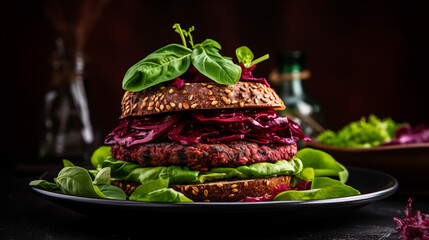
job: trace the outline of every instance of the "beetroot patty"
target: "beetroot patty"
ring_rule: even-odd
[[[114,158],[126,161],[135,162],[144,167],[173,165],[188,166],[193,170],[208,171],[210,167],[237,167],[243,165],[248,165],[260,162],[274,162],[280,160],[289,160],[298,153],[296,144],[288,145],[275,143],[267,144],[260,144],[252,142],[242,141],[234,141],[227,144],[213,144],[201,143],[193,145],[183,145],[179,143],[172,142],[150,143],[133,146],[126,148],[117,144],[112,146],[112,155]]]

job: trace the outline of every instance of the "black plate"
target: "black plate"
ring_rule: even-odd
[[[102,214],[122,216],[135,216],[137,211],[147,216],[150,215],[161,217],[168,214],[169,218],[177,213],[181,218],[196,213],[223,214],[227,213],[268,214],[279,214],[299,218],[330,216],[342,214],[372,202],[383,199],[393,194],[398,189],[398,183],[396,179],[389,175],[378,171],[361,168],[348,167],[350,174],[347,184],[359,190],[363,194],[354,196],[330,199],[303,201],[277,201],[248,203],[244,202],[237,202],[229,203],[225,202],[213,203],[200,202],[186,203],[156,203],[132,201],[114,200],[90,198],[74,196],[51,192],[33,187],[34,192],[47,199],[78,212],[88,215],[98,215]]]

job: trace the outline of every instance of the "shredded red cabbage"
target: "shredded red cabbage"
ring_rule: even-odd
[[[311,185],[312,181],[310,181],[302,180],[302,181],[296,184],[292,187],[288,187],[286,184],[278,185],[274,186],[274,194],[265,196],[251,197],[247,196],[240,202],[254,202],[271,201],[280,193],[285,191],[294,190],[307,190],[311,189]]]
[[[405,219],[395,218],[392,219],[398,223],[398,225],[395,230],[402,233],[403,239],[410,239],[408,240],[417,239],[424,239],[428,240],[429,236],[425,235],[429,232],[429,214],[422,214],[418,209],[416,213],[412,213],[411,210],[413,199],[409,197],[408,203],[404,211],[405,215]]]
[[[403,125],[399,127],[398,127],[395,133],[395,138],[383,144],[384,145],[394,145],[403,144],[422,143],[429,143],[429,128],[427,128],[423,125],[422,125],[412,128],[408,125]]]
[[[242,62],[240,62],[240,66],[242,70],[241,75],[240,81],[249,82],[255,82],[262,83],[269,87],[271,87],[265,78],[254,78],[252,72],[256,66],[256,64],[255,64],[249,68],[246,68]]]
[[[105,139],[105,144],[109,145],[118,144],[128,147],[133,145],[170,139],[185,145],[190,145],[202,142],[211,143],[220,143],[243,139],[263,144],[274,143],[293,144],[301,139],[305,141],[312,141],[303,132],[298,124],[286,117],[278,117],[275,111],[270,109],[226,109],[217,111],[191,111],[183,113],[177,112],[169,115],[165,114],[141,117],[130,117],[122,120],[119,126],[112,131]]]

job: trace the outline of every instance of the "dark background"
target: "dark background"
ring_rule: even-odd
[[[427,69],[429,16],[423,2],[419,3],[408,1],[395,2],[389,1],[237,1],[222,0],[212,1],[156,1],[118,0],[109,3],[92,29],[86,45],[86,51],[90,60],[89,72],[86,83],[92,115],[103,137],[117,125],[120,112],[120,102],[123,92],[121,85],[123,76],[129,67],[156,49],[173,42],[180,43],[180,38],[171,28],[174,23],[181,23],[183,29],[195,25],[194,42],[200,42],[207,38],[216,39],[222,46],[221,54],[232,57],[236,48],[245,44],[258,56],[269,53],[271,58],[257,66],[253,74],[258,77],[267,76],[276,65],[275,53],[284,50],[302,50],[308,53],[307,67],[313,75],[307,83],[308,93],[318,100],[323,108],[326,128],[337,130],[347,123],[373,113],[380,117],[391,117],[396,121],[414,124],[429,123],[427,87],[428,74]],[[41,131],[41,113],[44,94],[51,88],[51,73],[50,58],[55,46],[54,41],[58,34],[44,12],[45,1],[10,0],[1,2],[2,34],[2,73],[1,90],[2,126],[3,149],[21,159],[36,159]],[[74,12],[75,8],[69,7],[67,11]]]

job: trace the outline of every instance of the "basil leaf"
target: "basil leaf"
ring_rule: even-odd
[[[52,183],[48,181],[44,180],[32,180],[29,185],[32,186],[37,187],[50,191],[55,191],[59,190],[59,189],[56,183]]]
[[[361,194],[359,191],[339,181],[332,179],[328,177],[319,177],[313,179],[311,189],[309,190],[301,190],[303,191],[291,190],[282,192],[273,199],[276,201],[299,200],[308,200],[325,199],[343,197],[357,195]]]
[[[211,39],[208,39],[204,40],[201,44],[197,44],[195,47],[200,47],[197,45],[201,45],[201,47],[213,47],[219,50],[221,50],[221,45],[216,41]]]
[[[123,79],[122,86],[124,90],[133,91],[140,91],[160,83],[171,80],[185,73],[189,67],[191,62],[190,55],[191,57],[192,50],[179,44],[171,44],[155,51],[134,65],[128,70]]]
[[[204,75],[216,82],[220,84],[231,85],[236,83],[239,81],[241,74],[241,67],[235,64],[230,60],[226,59],[222,57],[214,46],[206,46],[200,45],[194,49],[191,55],[191,59],[192,63],[197,70]]]
[[[103,162],[107,157],[111,156],[111,147],[109,146],[101,146],[95,150],[92,155],[90,159],[91,163],[96,169],[101,168],[101,166]]]
[[[97,174],[94,179],[93,184],[109,184],[110,180],[110,175],[111,171],[110,167],[105,167],[107,168],[102,168]]]
[[[66,159],[64,159],[62,160],[63,164],[63,167],[70,167],[75,166],[72,162]]]
[[[93,197],[97,198],[99,196],[94,189],[92,179],[90,175],[86,169],[79,167],[65,167],[59,172],[58,177],[54,179],[60,189],[62,193],[72,195],[87,197]]]
[[[126,195],[124,191],[118,187],[108,184],[97,184],[99,185],[94,185],[94,189],[98,195],[102,198],[112,199],[119,200],[126,200]]]
[[[171,188],[163,188],[152,191],[144,194],[139,191],[139,188],[142,188],[142,185],[137,188],[136,189],[130,197],[130,200],[149,202],[193,202],[193,201],[180,192],[178,192]]]

